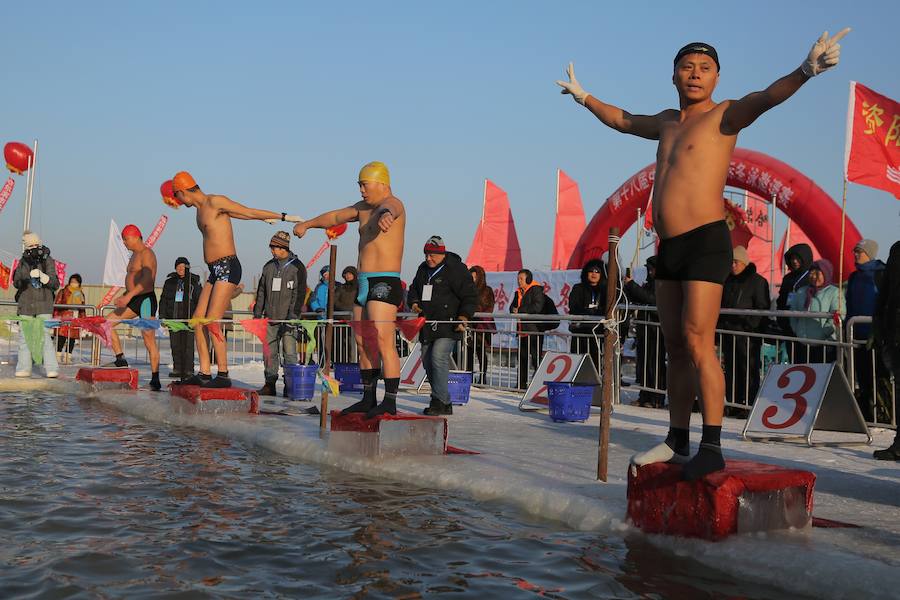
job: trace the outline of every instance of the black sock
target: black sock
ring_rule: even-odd
[[[160,391],[162,387],[159,379],[159,375],[158,371],[151,373],[151,379],[149,384],[150,388],[156,391]]]
[[[117,353],[116,356],[115,363],[114,361],[115,366],[119,367],[123,367],[128,366],[128,362],[127,361],[124,357],[124,353]]]
[[[690,482],[701,478],[708,474],[724,469],[725,463],[720,443],[721,431],[721,426],[712,426],[704,425],[701,442],[697,454],[683,466],[682,479]]]
[[[363,395],[360,401],[341,411],[343,415],[354,413],[366,413],[374,407],[376,402],[376,392],[379,369],[363,369],[360,371],[361,377],[361,382],[363,386]]]
[[[124,357],[124,353],[117,353],[116,356],[116,360],[119,360],[123,358]]]
[[[721,426],[702,425],[702,434],[701,443],[710,445],[721,446],[720,438],[721,436]]]
[[[670,427],[665,443],[677,454],[685,456],[689,455],[690,448],[689,443],[689,429],[683,428]]]
[[[397,411],[396,408],[396,397],[399,386],[400,377],[393,378],[385,378],[385,394],[382,403],[368,411],[366,417],[371,418],[385,414],[395,415]]]

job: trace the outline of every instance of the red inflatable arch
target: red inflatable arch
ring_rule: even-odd
[[[760,152],[737,148],[732,155],[726,185],[748,191],[768,200],[776,196],[778,207],[794,221],[808,236],[824,258],[829,259],[835,267],[835,278],[838,272],[838,257],[840,253],[841,208],[833,199],[810,179],[789,165]],[[645,208],[649,200],[655,172],[655,163],[647,166],[634,175],[610,196],[594,216],[577,243],[568,263],[568,269],[579,269],[587,260],[601,256],[608,248],[608,232],[610,227],[618,227],[623,234],[637,220],[637,210]],[[862,236],[848,217],[846,222],[844,262],[843,272],[845,279],[855,268],[852,249]]]

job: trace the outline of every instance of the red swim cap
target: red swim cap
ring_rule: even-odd
[[[173,180],[167,180],[160,185],[160,192],[164,203],[176,209],[183,204],[183,203],[174,197]]]
[[[127,237],[137,237],[142,239],[142,234],[138,227],[133,224],[129,224],[122,229],[121,236],[123,239]]]

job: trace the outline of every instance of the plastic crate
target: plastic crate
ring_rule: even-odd
[[[472,372],[466,371],[454,371],[450,370],[448,378],[448,388],[450,400],[452,405],[463,405],[468,403],[469,399],[473,376]]]
[[[363,393],[363,388],[360,371],[358,363],[334,363],[334,376],[340,383],[340,392],[345,393]]]
[[[576,421],[583,422],[589,418],[594,389],[596,384],[585,383],[563,382],[545,381],[548,390],[549,408],[549,416],[555,422],[572,422]]]

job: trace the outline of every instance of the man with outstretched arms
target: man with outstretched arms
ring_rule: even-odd
[[[203,287],[193,318],[216,320],[222,319],[242,277],[242,266],[236,255],[231,218],[246,220],[260,220],[272,223],[279,221],[299,222],[299,217],[244,206],[222,195],[205,194],[189,173],[184,171],[176,174],[173,180],[174,199],[163,199],[172,206],[183,204],[197,209],[196,223],[203,237],[204,259],[210,271],[208,284]],[[185,381],[185,383],[217,388],[230,387],[225,339],[216,335],[211,336],[218,370],[214,380],[211,375],[211,364],[207,341],[202,327],[197,326],[194,331],[200,366],[199,373]]]
[[[840,40],[850,29],[845,29],[832,38],[825,32],[815,43],[801,66],[764,89],[737,100],[713,101],[711,97],[719,78],[719,61],[715,49],[707,43],[689,43],[675,54],[673,81],[679,97],[680,108],[665,110],[655,115],[634,115],[600,100],[586,92],[576,80],[572,64],[568,69],[569,80],[556,83],[609,127],[621,132],[659,141],[652,201],[654,224],[660,237],[655,284],[660,318],[668,359],[667,389],[670,407],[670,430],[664,443],[632,457],[634,467],[656,462],[684,462],[683,477],[690,481],[724,468],[720,437],[724,405],[724,376],[715,351],[714,338],[724,281],[730,271],[733,256],[729,230],[725,222],[723,194],[730,160],[739,132],[768,110],[789,98],[810,78],[838,64]],[[696,396],[700,399],[703,416],[703,433],[698,453],[689,460],[689,430],[691,409]]]
[[[377,333],[377,346],[373,348],[360,333],[355,334],[359,349],[359,361],[364,393],[361,401],[345,409],[343,413],[362,412],[369,418],[382,414],[396,414],[396,398],[400,377],[400,362],[395,342],[397,312],[404,299],[404,292],[401,286],[400,273],[404,243],[406,216],[403,203],[391,193],[389,169],[382,162],[367,163],[359,172],[358,183],[362,200],[351,206],[325,213],[313,219],[297,224],[294,228],[294,234],[301,238],[309,228],[326,228],[349,222],[359,222],[358,270],[359,289],[354,308],[354,321],[370,320]],[[380,366],[385,384],[385,394],[382,403],[376,406],[376,389]]]
[[[155,280],[157,268],[157,262],[155,254],[151,248],[144,244],[140,230],[136,225],[130,224],[123,228],[121,235],[125,246],[132,254],[127,267],[124,293],[114,300],[115,310],[108,318],[111,323],[111,344],[116,357],[114,367],[127,367],[128,363],[124,356],[120,339],[115,330],[115,325],[119,320],[136,318],[147,319],[155,319],[158,305],[155,290]],[[159,379],[159,352],[154,329],[141,328],[142,337],[149,356],[151,367],[151,379],[149,386],[157,392],[162,388]]]

